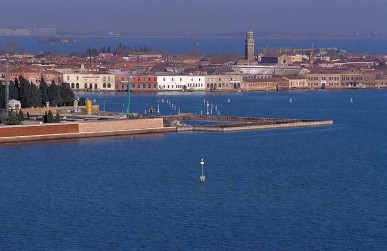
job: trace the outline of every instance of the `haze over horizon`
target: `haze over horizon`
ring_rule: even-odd
[[[99,31],[103,30],[118,31],[128,31],[133,33],[150,34],[173,34],[185,32],[196,32],[208,34],[231,33],[244,31],[250,27],[258,34],[264,33],[311,34],[352,34],[356,33],[365,34],[373,33],[387,35],[387,27],[383,24],[387,23],[387,0],[327,0],[323,1],[315,0],[178,0],[71,0],[64,1],[54,0],[3,0],[2,9],[12,11],[3,11],[0,17],[0,28],[18,28],[51,27],[61,30],[84,30]]]

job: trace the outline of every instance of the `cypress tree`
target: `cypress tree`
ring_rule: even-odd
[[[47,114],[47,123],[54,123],[54,119],[53,114],[50,109]]]
[[[20,121],[24,121],[24,114],[21,109],[19,112],[19,117]]]
[[[49,102],[48,93],[48,86],[43,77],[42,76],[39,88],[40,93],[42,102],[43,107],[44,106],[46,106],[46,102]]]
[[[61,122],[61,118],[59,112],[57,112],[55,118],[55,123],[60,123]]]

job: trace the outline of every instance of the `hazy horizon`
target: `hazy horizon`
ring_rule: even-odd
[[[168,34],[186,32],[213,34],[224,33],[235,33],[243,31],[250,27],[258,34],[266,33],[329,34],[350,34],[357,33],[366,34],[373,33],[387,35],[387,27],[383,24],[387,23],[387,0],[343,0],[339,1],[331,0],[320,1],[316,0],[179,0],[81,0],[69,0],[65,1],[53,0],[3,0],[2,9],[6,10],[0,16],[0,28],[19,28],[50,27],[70,31],[83,30],[98,31],[102,30],[117,31],[125,31],[145,34]]]

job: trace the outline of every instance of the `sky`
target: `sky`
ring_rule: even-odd
[[[387,0],[0,0],[0,4],[2,12],[0,16],[0,28],[18,28],[51,27],[68,30],[124,30],[133,32],[155,34],[164,34],[184,32],[199,32],[212,34],[241,32],[247,30],[250,26],[256,33],[319,34],[328,33],[333,34],[374,33],[387,34]]]

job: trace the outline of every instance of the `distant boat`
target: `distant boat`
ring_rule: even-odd
[[[290,97],[289,102],[290,103],[292,103],[292,99]]]
[[[353,103],[353,99],[351,97],[350,99],[350,103]]]

